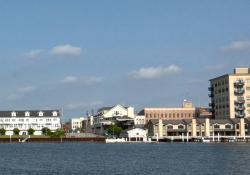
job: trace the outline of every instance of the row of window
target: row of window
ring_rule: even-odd
[[[41,121],[39,122],[46,121],[46,122],[57,121],[58,119],[57,118],[53,118],[53,121],[51,118],[41,119],[27,119],[29,118],[26,119],[22,118],[18,119],[12,118],[13,119],[7,118],[3,119],[0,119],[0,122],[18,122],[16,121],[21,122],[36,122]]]
[[[174,117],[178,118],[182,118],[184,117],[186,118],[190,118],[194,117],[194,114],[192,113],[167,113],[165,114],[146,114],[146,116],[144,117],[149,118],[176,118]]]

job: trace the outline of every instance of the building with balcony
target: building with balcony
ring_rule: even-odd
[[[121,105],[114,105],[116,106],[108,107],[104,107],[98,110],[96,115],[93,116],[92,123],[92,129],[94,133],[99,134],[104,134],[106,129],[110,126],[115,124],[123,128],[124,129],[128,129],[133,127],[134,125],[134,120],[135,116],[134,109],[133,107],[125,107]]]
[[[173,136],[185,136],[189,135],[191,137],[210,137],[214,135],[227,136],[241,136],[243,137],[247,135],[250,135],[250,120],[249,118],[245,119],[244,118],[240,119],[239,118],[229,119],[211,119],[205,118],[207,119],[194,119],[172,120],[162,120],[154,119],[149,121],[147,125],[148,131],[148,136],[153,137],[157,136],[161,139],[168,138],[166,137]]]
[[[211,97],[211,103],[208,105],[211,107],[211,111],[213,114],[214,118],[218,119],[235,118],[243,118],[250,117],[250,68],[235,68],[233,74],[228,74],[214,78],[210,80],[210,87],[208,88],[209,92],[210,90],[209,97]]]
[[[60,114],[59,110],[31,110],[21,111],[17,110],[19,111],[0,111],[0,128],[2,128],[6,130],[6,135],[13,135],[13,130],[14,128],[18,128],[20,130],[19,135],[28,135],[28,129],[32,128],[33,129],[35,130],[34,135],[41,135],[42,133],[42,128],[48,128],[53,132],[60,128],[61,128],[61,123]]]

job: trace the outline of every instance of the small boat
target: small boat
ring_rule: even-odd
[[[202,142],[205,143],[210,143],[210,139],[202,138]]]
[[[122,143],[127,141],[123,138],[110,138],[108,139],[109,138],[105,139],[105,142],[108,143]]]

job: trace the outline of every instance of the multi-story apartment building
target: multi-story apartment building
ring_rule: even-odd
[[[145,117],[145,125],[149,120],[153,119],[172,120],[187,119],[191,119],[195,117],[196,110],[193,106],[191,102],[184,100],[183,105],[181,108],[145,108],[138,114],[140,115],[144,115]]]
[[[4,128],[6,131],[6,135],[13,135],[13,129],[17,127],[20,131],[19,135],[27,135],[28,133],[28,129],[32,128],[33,129],[35,130],[34,135],[41,135],[42,133],[42,128],[47,128],[51,130],[52,132],[62,127],[61,126],[60,114],[59,110],[29,110],[25,111],[0,111],[0,128]]]
[[[217,119],[234,118],[243,118],[250,117],[250,68],[235,68],[233,74],[228,74],[214,78],[210,80],[210,84],[209,91],[211,91],[209,95],[210,98],[211,96],[211,102],[209,105],[212,109],[213,116]]]

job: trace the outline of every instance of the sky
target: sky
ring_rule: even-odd
[[[250,0],[229,0],[225,1],[207,0],[174,1],[158,0],[129,0],[125,1],[109,0],[102,1],[92,0],[73,0],[44,0],[2,1],[0,3],[0,103],[0,110],[53,109],[63,109],[63,121],[74,117],[85,116],[86,112],[95,111],[101,107],[119,104],[126,106],[133,106],[137,112],[146,107],[180,107],[184,98],[191,100],[195,106],[208,106],[209,100],[208,93],[209,79],[232,72],[235,67],[250,67]]]

